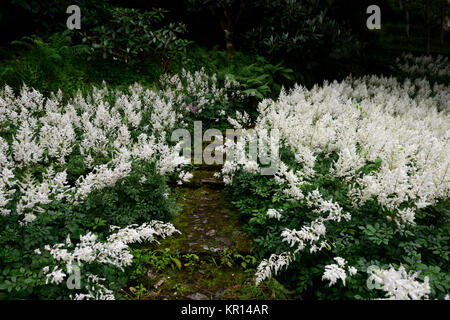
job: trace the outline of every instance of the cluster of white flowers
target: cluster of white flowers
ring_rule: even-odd
[[[440,55],[434,57],[430,55],[416,56],[410,53],[404,53],[402,56],[397,58],[395,67],[400,70],[406,73],[411,75],[430,76],[450,76],[450,64],[447,57]]]
[[[314,179],[316,174],[314,169],[318,155],[327,157],[335,153],[339,158],[332,163],[329,174],[350,184],[348,197],[356,208],[371,200],[375,201],[399,224],[415,224],[415,209],[434,205],[438,200],[448,198],[450,190],[450,87],[440,84],[432,85],[425,79],[406,80],[402,83],[394,78],[368,76],[358,79],[348,78],[341,82],[326,83],[309,89],[298,85],[289,92],[282,91],[277,102],[267,98],[258,105],[259,116],[254,129],[257,135],[266,136],[269,130],[277,130],[279,134],[279,148],[289,149],[303,169],[295,171],[280,160],[275,164],[277,169],[273,178],[285,188],[284,193],[294,201],[301,201],[321,216],[299,230],[285,229],[280,236],[293,247],[295,253],[310,244],[310,251],[315,252],[326,246],[326,221],[350,220],[350,215],[343,212],[339,204],[331,199],[325,200],[317,190],[305,195],[302,186],[307,185]],[[227,158],[222,171],[225,183],[231,183],[237,169],[254,172],[258,165],[253,159],[242,157],[238,161]],[[238,153],[246,148],[238,143],[227,143],[224,151]],[[270,274],[270,260],[264,260],[261,265],[265,271],[258,273],[258,280]],[[372,163],[380,163],[379,169],[364,173],[361,168]],[[272,209],[268,216],[279,217]]]
[[[417,272],[408,274],[405,268],[401,265],[397,270],[392,266],[387,270],[373,268],[370,272],[368,283],[373,286],[386,292],[386,299],[395,300],[414,300],[427,299],[430,292],[429,278],[425,277],[423,283],[417,282],[416,277],[420,274]]]
[[[310,246],[310,252],[313,253],[321,250],[327,246],[326,240],[322,240],[326,233],[325,221],[341,221],[341,219],[350,220],[351,216],[347,213],[343,213],[341,207],[337,203],[330,201],[325,201],[317,190],[315,190],[306,196],[306,202],[309,207],[314,208],[312,211],[320,214],[328,214],[325,216],[321,216],[313,221],[308,225],[303,226],[300,230],[290,229],[286,228],[281,234],[282,240],[288,243],[291,247],[295,247],[294,252],[284,252],[280,255],[283,257],[293,257],[292,253],[296,253],[302,250],[308,245]],[[271,276],[270,269],[278,270],[278,259],[276,265],[272,262],[277,255],[273,255],[267,260],[263,260],[260,265],[262,269],[258,268],[257,277],[259,283],[266,278]],[[269,209],[268,216],[280,219],[282,215],[274,209]],[[285,260],[286,265],[289,264],[290,260]]]
[[[17,184],[22,195],[16,206],[16,210],[19,216],[23,215],[23,220],[19,223],[26,224],[36,219],[35,213],[43,213],[44,211],[40,206],[51,202],[54,200],[60,201],[69,197],[69,187],[66,180],[67,176],[66,171],[55,173],[53,167],[49,167],[43,175],[43,178],[41,182],[36,181],[31,175],[27,174],[24,181],[18,181]]]
[[[316,246],[326,233],[325,221],[336,221],[340,223],[341,219],[350,220],[351,218],[350,213],[343,213],[339,204],[329,200],[324,200],[317,189],[307,195],[306,200],[307,207],[313,208],[311,211],[322,215],[312,221],[309,226],[304,226],[299,230],[291,230],[286,228],[281,235],[284,241],[286,241],[292,247],[296,246],[295,252],[303,250],[308,243],[310,246],[310,252],[314,252],[319,251],[328,245],[324,240],[320,242],[319,246]]]
[[[255,173],[259,172],[265,174],[266,170],[271,173],[279,163],[278,154],[279,144],[279,138],[277,130],[270,131],[258,128],[258,131],[242,128],[250,117],[244,111],[241,115],[238,111],[236,120],[230,117],[227,119],[235,128],[233,132],[229,136],[228,132],[223,146],[217,147],[216,150],[226,154],[226,160],[221,170],[221,174],[225,184],[230,184],[236,171],[242,168],[248,172]],[[286,173],[286,178],[292,182],[299,182],[297,177],[293,177],[291,173]]]
[[[115,300],[115,297],[113,291],[109,289],[102,283],[106,280],[93,274],[86,274],[87,283],[88,283],[85,287],[87,293],[76,293],[74,296],[69,294],[69,298],[73,300]]]
[[[129,244],[139,242],[157,242],[156,237],[165,238],[178,231],[169,223],[163,223],[159,221],[152,221],[141,226],[133,225],[124,228],[110,227],[113,232],[104,242],[98,241],[97,236],[90,232],[84,235],[80,236],[80,241],[75,246],[71,241],[69,235],[64,243],[59,243],[52,246],[48,245],[43,248],[48,251],[57,262],[62,262],[63,266],[56,265],[51,272],[49,266],[43,268],[47,283],[61,284],[67,276],[72,273],[75,265],[89,264],[96,263],[112,265],[122,270],[131,264],[133,257],[129,249]],[[88,294],[77,293],[74,299],[85,299],[89,298],[100,299],[109,299],[114,298],[111,291],[98,281],[103,280],[96,275],[87,274],[86,277]],[[40,254],[39,248],[36,252]]]
[[[188,182],[193,178],[193,174],[189,172],[181,171],[179,175],[179,179],[178,184],[183,184],[183,182]]]
[[[163,100],[172,104],[178,113],[177,116],[180,117],[187,113],[194,113],[198,114],[202,113],[207,106],[217,106],[226,104],[230,98],[234,98],[242,100],[246,97],[236,89],[241,85],[236,81],[232,81],[226,76],[223,86],[219,86],[218,80],[216,74],[208,75],[203,68],[192,73],[183,69],[180,74],[171,75],[163,74],[160,79],[160,84],[162,88],[161,95]],[[194,101],[186,101],[186,96],[194,97]],[[234,89],[234,92],[228,93],[228,89]],[[223,111],[218,114],[225,116]],[[217,117],[216,121],[220,120]]]
[[[357,273],[357,269],[351,266],[347,266],[347,261],[340,257],[335,257],[334,259],[338,264],[334,264],[326,265],[324,273],[321,280],[328,280],[330,281],[329,285],[330,287],[336,283],[338,279],[342,280],[345,287],[345,281],[347,277],[347,271],[349,277]]]
[[[287,267],[295,257],[289,253],[283,253],[278,255],[273,254],[266,260],[264,260],[258,265],[256,273],[256,283],[259,284],[264,280],[268,278],[273,274],[277,274],[283,267]]]
[[[10,139],[0,137],[0,213],[4,215],[10,213],[8,206],[13,194],[19,194],[16,212],[24,217],[20,222],[25,225],[36,219],[36,215],[43,212],[42,206],[56,200],[65,200],[76,203],[86,198],[92,191],[114,186],[119,180],[129,175],[134,161],[139,160],[154,161],[160,174],[167,174],[178,170],[190,161],[180,155],[180,145],[170,147],[166,142],[166,132],[174,127],[177,113],[172,104],[166,101],[153,91],[144,89],[138,84],[129,87],[129,94],[121,92],[110,92],[106,86],[94,88],[92,94],[85,97],[80,93],[64,104],[61,92],[46,99],[38,91],[24,87],[17,97],[7,85],[0,93],[0,124],[3,134],[15,133]],[[74,186],[69,186],[66,180],[65,166],[67,157],[78,148],[85,164],[91,171],[79,177]],[[49,168],[41,180],[32,176],[26,172],[38,163]],[[145,113],[154,121],[151,128],[142,120]],[[150,136],[142,132],[136,139],[132,138],[137,129],[152,132]],[[107,163],[94,164],[94,158],[110,159]]]
[[[244,110],[242,113],[238,111],[236,111],[236,119],[232,118],[229,115],[227,119],[230,124],[234,126],[234,128],[238,129],[242,129],[242,126],[245,125],[249,125],[250,123],[250,117]]]
[[[61,91],[46,98],[37,91],[24,86],[18,96],[7,85],[0,93],[0,214],[5,215],[17,214],[19,223],[24,226],[36,220],[38,215],[46,213],[45,206],[55,201],[73,204],[81,202],[93,191],[113,186],[131,173],[133,163],[139,161],[154,162],[158,173],[164,175],[181,170],[190,160],[180,156],[181,143],[171,147],[167,142],[167,134],[176,124],[178,114],[173,103],[165,99],[163,94],[150,90],[145,90],[137,84],[130,87],[128,92],[110,92],[105,84],[100,88],[93,88],[92,94],[84,96],[80,93],[63,104]],[[47,283],[61,284],[71,273],[74,265],[97,263],[109,264],[122,269],[131,263],[132,259],[128,246],[129,242],[156,241],[155,236],[166,237],[177,231],[172,225],[154,221],[139,227],[133,226],[117,230],[103,242],[97,240],[97,236],[91,233],[81,236],[78,244],[74,246],[67,237],[67,242],[45,247],[56,260],[56,266],[43,268]],[[113,292],[103,284],[104,280],[97,275],[86,273],[86,293],[77,293],[72,299],[114,299]],[[80,177],[71,186],[67,179],[68,159],[75,152],[80,153],[88,172]],[[182,172],[182,178],[185,182],[192,176],[189,172]],[[35,174],[37,164],[45,168],[41,174]],[[37,249],[35,253],[40,254],[41,250]]]
[[[267,216],[270,218],[274,218],[278,220],[280,220],[282,216],[281,214],[282,210],[280,209],[278,210],[274,209],[270,208],[272,209],[268,209]]]

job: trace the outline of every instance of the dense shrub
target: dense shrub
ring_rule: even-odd
[[[89,51],[86,46],[72,44],[72,34],[69,30],[61,33],[57,33],[45,39],[36,36],[26,37],[19,41],[13,41],[12,45],[21,49],[25,48],[26,50],[22,55],[6,63],[0,72],[0,79],[3,84],[7,83],[12,87],[17,90],[24,84],[38,89],[43,93],[47,95],[53,91],[57,91],[63,83],[65,88],[68,92],[78,90],[78,84],[85,74],[74,64],[78,57],[82,57]]]
[[[244,35],[246,40],[254,46],[261,53],[277,58],[284,58],[289,64],[305,70],[325,71],[322,64],[332,61],[336,63],[339,59],[347,58],[353,53],[356,43],[351,37],[350,33],[334,19],[330,16],[322,1],[313,0],[299,1],[285,0],[281,1],[254,1],[255,10],[261,13],[262,20]],[[333,67],[331,63],[327,68]]]
[[[450,166],[448,102],[450,92],[447,85],[431,85],[425,80],[399,82],[393,78],[381,78],[372,76],[361,79],[347,79],[341,83],[326,83],[308,90],[298,86],[288,93],[283,92],[277,102],[268,99],[261,102],[255,129],[259,136],[267,138],[267,131],[279,132],[280,157],[273,160],[277,169],[274,176],[262,176],[258,174],[261,166],[252,159],[244,156],[245,143],[228,145],[239,157],[227,160],[222,170],[231,196],[248,224],[247,228],[263,258],[257,273],[258,283],[274,274],[306,298],[335,299],[362,299],[388,297],[401,299],[430,297],[442,298],[450,292],[450,281],[448,265],[449,239],[449,216]],[[368,278],[374,286],[367,285]],[[409,274],[417,270],[419,275]]]
[[[156,55],[164,59],[167,59],[174,55],[184,51],[190,42],[179,37],[186,31],[184,25],[180,23],[168,23],[164,21],[164,15],[167,11],[163,9],[154,9],[151,11],[141,11],[137,9],[115,8],[110,9],[111,18],[108,23],[97,26],[93,28],[93,32],[84,33],[83,41],[89,44],[93,53],[99,53],[105,58],[109,57],[127,63],[132,60],[140,59],[149,55]]]
[[[447,57],[440,55],[434,57],[430,55],[426,56],[415,56],[410,53],[403,53],[402,56],[397,58],[395,63],[392,67],[399,77],[415,79],[420,78],[425,78],[434,83],[439,83],[450,84],[450,65]]]
[[[83,97],[80,93],[64,104],[61,92],[48,99],[35,90],[24,87],[19,95],[15,95],[9,87],[5,87],[0,94],[0,217],[2,228],[0,235],[0,294],[1,298],[38,298],[42,299],[81,298],[109,299],[119,296],[119,290],[127,281],[123,270],[133,261],[128,247],[132,242],[154,241],[156,236],[166,237],[176,231],[173,227],[155,220],[168,221],[177,209],[167,184],[168,177],[187,162],[178,155],[179,148],[166,143],[164,131],[170,127],[170,122],[165,122],[160,113],[175,112],[152,91],[143,92],[142,87],[133,86],[129,93],[111,92],[105,87],[93,90],[91,95]],[[77,290],[70,290],[64,285],[75,267],[81,268],[82,286]],[[149,124],[148,119],[156,119],[155,114],[161,122]]]

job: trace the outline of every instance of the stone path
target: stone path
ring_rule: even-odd
[[[245,254],[249,253],[250,247],[250,241],[242,231],[240,231],[241,225],[236,213],[231,205],[225,197],[222,182],[214,177],[215,167],[208,169],[197,170],[193,172],[194,176],[189,183],[177,188],[181,193],[179,202],[182,207],[181,211],[173,222],[174,226],[181,231],[181,234],[174,235],[167,243],[172,249],[176,249],[183,253],[214,253],[227,249],[234,252]],[[162,242],[162,248],[166,244]]]
[[[181,261],[182,268],[167,268],[161,272],[156,271],[149,268],[145,282],[145,286],[150,289],[139,299],[184,299],[199,300],[222,299],[240,299],[239,291],[244,283],[254,283],[250,278],[255,271],[248,268],[243,268],[241,262],[236,256],[246,257],[250,256],[251,241],[241,229],[242,225],[233,207],[226,198],[222,182],[214,177],[214,173],[218,171],[221,167],[204,166],[191,172],[194,176],[189,183],[172,187],[174,192],[179,194],[180,211],[172,222],[175,227],[181,232],[166,239],[150,250],[167,250]],[[192,265],[187,265],[190,260]],[[131,288],[131,292],[137,289]]]

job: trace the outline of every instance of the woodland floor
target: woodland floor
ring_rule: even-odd
[[[242,224],[231,203],[227,200],[222,182],[213,176],[215,172],[219,171],[220,167],[203,165],[199,168],[190,172],[194,175],[190,182],[179,186],[172,186],[173,191],[178,195],[178,202],[182,209],[171,223],[182,233],[169,237],[156,246],[152,246],[148,249],[160,252],[168,259],[175,258],[180,263],[159,271],[149,267],[147,272],[144,286],[151,289],[138,297],[141,299],[190,299],[194,300],[231,299],[249,298],[255,294],[259,296],[259,293],[252,293],[253,282],[251,278],[255,270],[249,267],[255,264],[249,261],[255,258],[250,255],[251,241],[242,229]],[[127,288],[133,292],[137,292],[137,288]],[[244,257],[248,259],[246,263]]]
[[[244,224],[240,219],[236,210],[226,195],[222,181],[214,177],[214,173],[219,172],[222,166],[201,164],[192,166],[193,178],[187,183],[180,185],[175,184],[171,186],[172,192],[178,196],[179,212],[171,223],[181,232],[162,240],[160,244],[153,244],[146,248],[149,252],[158,253],[156,260],[172,261],[170,267],[164,266],[159,268],[148,264],[144,266],[145,276],[141,277],[134,287],[129,287],[125,290],[131,299],[165,299],[169,300],[180,299],[186,300],[241,299],[295,299],[292,292],[288,291],[275,280],[267,281],[257,287],[253,278],[258,261],[252,254],[252,242],[243,229]],[[204,143],[203,148],[208,144]]]

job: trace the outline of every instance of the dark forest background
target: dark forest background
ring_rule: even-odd
[[[118,85],[138,81],[152,83],[161,73],[185,68],[202,66],[215,71],[225,70],[240,77],[239,70],[255,62],[258,67],[284,76],[274,76],[281,86],[298,81],[308,86],[326,80],[340,79],[351,74],[390,74],[392,61],[404,52],[418,54],[450,54],[448,28],[449,0],[242,0],[145,0],[71,1],[7,0],[0,3],[0,80],[14,87],[27,83],[49,92],[70,79],[69,88],[75,90],[102,80]],[[67,6],[77,4],[81,9],[81,30],[67,31],[66,21],[69,16],[66,12]],[[370,30],[366,27],[367,7],[374,4],[381,8],[381,30]],[[37,70],[29,70],[32,63]]]

